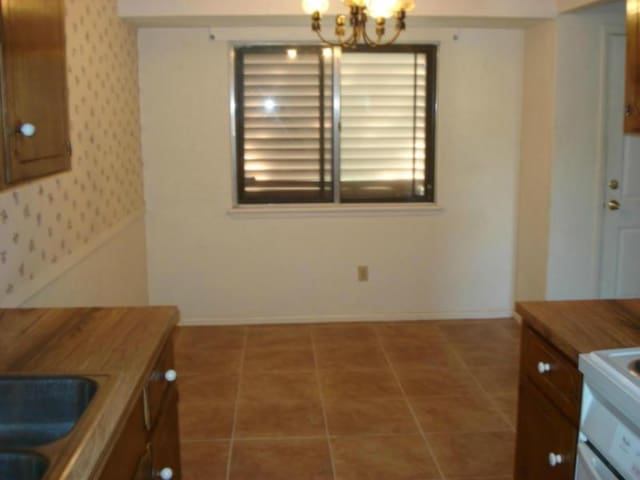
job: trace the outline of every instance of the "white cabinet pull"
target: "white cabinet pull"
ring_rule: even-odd
[[[177,373],[175,369],[168,369],[164,374],[164,379],[168,382],[174,382],[177,378]]]
[[[33,124],[25,122],[18,127],[18,132],[24,136],[26,137],[30,137],[34,136],[36,132],[36,128]]]
[[[564,459],[562,455],[553,453],[554,452],[550,452],[548,458],[549,464],[551,467],[555,467],[563,463]]]
[[[173,477],[173,471],[171,468],[167,467],[162,469],[157,473],[157,477],[161,478],[163,480],[171,480]]]
[[[544,374],[550,371],[551,369],[551,364],[543,362],[538,362],[537,367],[537,369],[540,374]]]

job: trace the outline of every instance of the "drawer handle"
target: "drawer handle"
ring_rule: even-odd
[[[549,464],[551,467],[555,467],[564,463],[564,459],[562,455],[553,453],[554,452],[550,452],[548,458]]]
[[[537,369],[540,374],[544,374],[551,371],[551,364],[543,362],[538,362],[537,367]]]
[[[168,467],[166,467],[157,472],[155,476],[163,480],[170,480],[172,479],[174,474],[172,469]]]

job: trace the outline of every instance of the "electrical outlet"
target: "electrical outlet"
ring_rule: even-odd
[[[369,278],[368,266],[364,265],[366,266],[359,266],[357,267],[357,271],[358,281],[361,282],[367,282]]]

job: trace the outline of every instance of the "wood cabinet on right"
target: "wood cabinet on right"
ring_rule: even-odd
[[[577,442],[582,380],[576,365],[567,358],[550,342],[534,331],[525,321],[522,333],[522,338],[516,454],[515,480],[573,480]]]
[[[640,0],[627,0],[627,45],[626,68],[625,118],[625,122],[624,127],[625,133],[636,134],[640,134]]]

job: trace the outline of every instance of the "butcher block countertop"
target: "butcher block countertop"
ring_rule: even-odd
[[[523,302],[516,304],[516,310],[526,323],[554,345],[577,365],[579,354],[599,350],[640,346],[640,299],[619,300],[550,301],[538,302]]]
[[[179,318],[178,310],[174,307],[142,307],[138,308],[4,309],[0,309],[0,374],[35,375],[74,375],[91,377],[99,384],[98,391],[79,422],[69,435],[37,450],[48,456],[51,462],[45,476],[46,480],[70,480],[89,479],[99,471],[143,387],[147,376]]]

